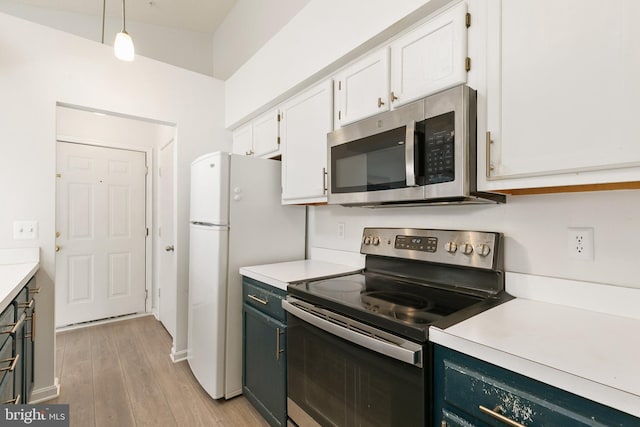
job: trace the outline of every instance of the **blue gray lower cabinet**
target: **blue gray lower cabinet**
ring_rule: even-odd
[[[523,425],[529,427],[619,426],[630,427],[640,427],[640,419],[614,409],[507,370],[438,345],[434,345],[434,425],[444,427],[498,427]]]
[[[35,324],[35,301],[31,295],[39,291],[35,286],[35,277],[32,277],[8,307],[0,313],[0,404],[23,404],[28,403],[33,388],[34,374]]]
[[[285,426],[287,417],[286,412],[286,318],[285,313],[281,306],[281,301],[286,296],[286,292],[244,276],[243,281],[243,392],[246,397],[272,426]]]

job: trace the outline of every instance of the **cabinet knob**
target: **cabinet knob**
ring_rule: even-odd
[[[395,94],[393,90],[390,94],[391,103],[392,102],[393,102],[397,100],[398,98]]]
[[[59,252],[61,248],[60,246],[56,245],[55,248],[55,252]]]
[[[174,246],[172,245],[170,245],[165,247],[165,251],[169,252],[173,252],[174,250]]]
[[[378,100],[378,108],[380,108],[384,105],[386,104],[383,102],[381,97],[379,97]]]

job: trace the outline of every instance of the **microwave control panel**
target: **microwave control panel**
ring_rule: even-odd
[[[455,122],[455,112],[451,112],[427,119],[424,122],[425,169],[426,179],[426,185],[453,181],[455,180],[454,155],[454,142],[455,134],[454,130]]]

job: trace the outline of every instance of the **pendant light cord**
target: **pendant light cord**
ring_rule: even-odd
[[[126,26],[125,9],[125,0],[123,0],[123,33],[126,33]]]
[[[105,26],[105,22],[106,4],[106,0],[103,0],[102,22],[102,32],[101,43],[104,44]]]

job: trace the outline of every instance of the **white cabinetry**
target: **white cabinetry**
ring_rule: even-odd
[[[549,0],[504,1],[485,0],[478,2],[484,6],[486,45],[479,48],[479,56],[483,57],[482,48],[486,49],[486,86],[485,91],[486,113],[479,112],[479,151],[484,150],[485,134],[490,131],[488,179],[482,173],[478,182],[482,190],[513,189],[640,181],[640,121],[638,117],[638,100],[640,96],[640,80],[636,74],[640,66],[640,27],[636,24],[640,13],[640,1],[626,0],[604,3],[594,0],[567,0],[560,2]],[[481,172],[487,168],[481,163]]]
[[[307,90],[287,101],[281,107],[281,117],[280,128],[282,148],[282,203],[287,204],[316,203],[326,202],[327,133],[332,130],[333,107],[333,81],[329,80]]]
[[[344,69],[334,76],[335,110],[335,122],[339,127],[389,109],[389,51],[386,47],[369,55]]]
[[[240,127],[233,132],[233,152],[237,154],[250,155],[258,157],[274,157],[280,154],[279,121],[279,110],[271,110],[252,121]]]
[[[393,106],[399,106],[438,91],[466,82],[467,74],[467,41],[466,20],[467,6],[465,2],[461,2],[448,9],[411,31],[392,42],[390,46],[391,54],[391,97]]]
[[[343,69],[333,77],[336,82],[335,93],[335,124],[339,127],[355,121],[401,105],[467,81],[467,2],[459,2],[441,12],[382,48]]]

